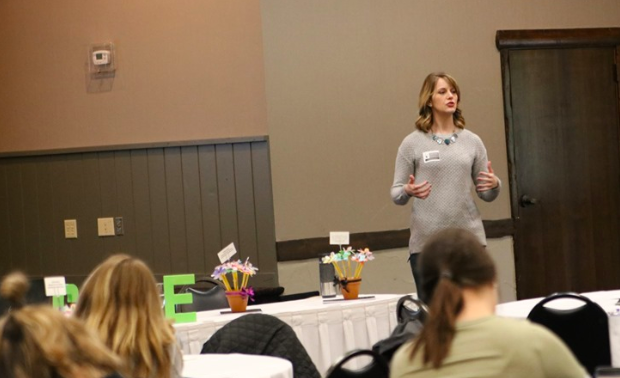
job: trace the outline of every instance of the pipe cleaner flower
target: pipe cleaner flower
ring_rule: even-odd
[[[368,248],[356,250],[353,250],[350,246],[345,249],[342,249],[336,253],[332,252],[329,255],[325,256],[321,259],[322,263],[331,263],[334,267],[338,275],[340,280],[353,279],[360,278],[363,267],[365,263],[374,259],[374,257]],[[356,262],[356,267],[352,267],[351,261]]]
[[[223,282],[227,292],[244,290],[247,286],[249,278],[250,277],[255,275],[258,268],[254,267],[249,261],[248,257],[244,263],[240,260],[234,261],[229,261],[215,267],[212,277]],[[232,284],[229,280],[227,276],[229,273],[232,278]],[[240,273],[242,277],[238,277]]]

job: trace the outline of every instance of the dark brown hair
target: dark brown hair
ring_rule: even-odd
[[[429,310],[430,314],[418,338],[415,342],[410,356],[413,358],[419,350],[423,350],[423,364],[431,363],[434,368],[439,368],[449,352],[456,330],[456,319],[463,307],[462,288],[478,288],[495,283],[496,277],[496,271],[494,263],[476,236],[468,231],[460,229],[447,229],[438,233],[426,242],[420,257],[421,288],[430,302]]]

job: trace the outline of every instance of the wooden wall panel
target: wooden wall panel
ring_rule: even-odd
[[[275,246],[271,241],[275,239],[275,228],[269,225],[275,224],[273,208],[272,183],[271,182],[269,149],[267,144],[252,143],[251,147],[252,155],[252,175],[254,192],[256,217],[257,221],[256,227],[257,235],[257,247],[259,259],[257,265],[265,275],[271,272],[277,272],[277,260],[267,259],[265,257],[276,253]],[[269,280],[270,276],[265,278]],[[271,279],[277,279],[276,276]]]
[[[248,143],[240,143],[233,146],[234,158],[234,163],[235,185],[238,210],[239,240],[238,247],[241,260],[250,257],[250,260],[257,263],[258,256],[257,251],[257,243],[254,192],[252,166],[251,145]]]
[[[199,146],[198,150],[200,186],[201,190],[200,194],[202,202],[201,213],[202,211],[202,234],[205,249],[209,251],[216,250],[222,246],[219,203],[219,196],[217,174],[217,170],[215,150],[215,146],[211,145],[207,146]],[[207,254],[205,257],[205,263],[207,267],[213,267],[219,264],[218,257],[214,254]]]
[[[164,274],[170,267],[169,229],[168,226],[168,206],[166,194],[164,153],[163,149],[148,149],[148,162],[151,215],[151,229],[153,241],[152,249],[153,253],[152,265],[151,266],[155,273]]]
[[[25,258],[25,231],[23,227],[24,222],[23,203],[23,190],[21,177],[22,161],[15,161],[7,167],[8,195],[10,199],[8,203],[9,217],[9,231],[11,234],[11,241],[12,263],[19,266],[25,266],[27,262]]]
[[[234,161],[232,145],[217,145],[215,150],[216,152],[216,164],[219,199],[220,221],[220,229],[221,241],[224,246],[234,242],[237,247],[239,246],[239,235],[237,219],[238,214],[237,209],[236,187],[234,172]]]
[[[151,230],[152,220],[151,222],[152,215],[150,199],[151,196],[149,184],[149,161],[146,149],[131,150],[131,168],[133,179],[132,191],[133,203],[133,217],[130,227],[125,221],[125,235],[133,235],[135,239],[135,256],[147,261],[153,261],[153,236]]]
[[[51,226],[56,224],[54,214],[54,192],[52,184],[52,163],[43,164],[43,158],[33,158],[37,165],[38,191],[40,200],[38,203],[38,215],[40,231],[39,236],[39,243],[42,265],[42,270],[41,274],[54,274],[61,273],[56,270],[56,254],[55,227]],[[10,251],[1,251],[0,255],[5,253],[10,253]],[[82,232],[78,226],[78,233]]]
[[[133,196],[133,185],[134,181],[133,176],[131,160],[131,151],[115,151],[115,158],[116,195],[117,211],[112,215],[115,217],[122,217],[123,221],[124,235],[115,238],[120,244],[117,248],[119,252],[136,251],[136,239],[135,224],[134,220],[135,208]]]
[[[194,270],[201,271],[205,271],[213,267],[205,266],[204,247],[202,232],[202,220],[200,182],[198,154],[198,150],[195,146],[181,148],[183,195],[183,203],[185,231],[187,243],[186,249],[187,253],[187,258],[185,270],[187,271],[190,267]]]
[[[38,187],[37,168],[35,163],[32,159],[28,159],[24,163],[22,167],[23,198],[29,200],[23,201],[23,208],[24,214],[34,214],[31,216],[25,216],[23,225],[25,234],[25,256],[26,262],[29,267],[32,275],[41,275],[43,271],[42,267],[40,241],[40,224],[38,211],[40,199],[45,200],[45,198],[40,198],[38,191]]]
[[[79,283],[98,264],[110,254],[122,252],[134,255],[146,261],[157,275],[180,273],[210,274],[219,261],[216,253],[233,241],[239,251],[238,258],[250,257],[252,262],[261,269],[253,284],[257,286],[274,286],[278,284],[271,179],[267,141],[251,141],[241,143],[171,146],[112,151],[98,151],[30,157],[8,157],[0,160],[0,275],[15,269],[22,269],[31,276],[66,275],[68,281]],[[101,237],[97,236],[97,217],[123,217],[124,235]],[[77,219],[78,239],[64,239],[64,219]]]
[[[0,270],[3,267],[12,267],[12,259],[11,246],[12,242],[11,237],[11,233],[9,229],[10,219],[8,185],[7,168],[7,164],[1,164],[0,167],[0,248],[2,248],[2,253],[0,253]]]
[[[64,246],[63,230],[64,226],[62,220],[76,218],[74,214],[67,214],[68,203],[69,199],[66,196],[66,191],[61,189],[66,181],[65,172],[66,172],[65,165],[66,156],[62,156],[53,159],[49,162],[51,187],[52,215],[52,224],[47,226],[51,228],[52,238],[49,242],[53,244],[45,245],[53,257],[51,268],[53,274],[60,274],[61,272],[71,270],[68,266],[69,261],[66,257]],[[14,268],[21,268],[22,266],[14,264]],[[45,161],[40,163],[45,165]]]
[[[93,243],[89,241],[98,238],[97,233],[97,218],[110,215],[102,212],[102,200],[101,196],[102,190],[101,176],[99,172],[99,154],[96,152],[81,154],[81,162],[80,173],[82,178],[81,185],[81,190],[84,194],[80,205],[79,212],[69,219],[77,219],[78,239],[69,241],[78,245],[78,251],[82,251],[88,247],[88,253],[79,253],[76,257],[76,271],[90,271],[95,266],[94,262],[101,261],[109,254],[103,243]],[[62,233],[58,237],[63,238]]]
[[[168,205],[168,214],[169,242],[170,254],[175,256],[170,261],[171,271],[174,273],[180,273],[187,272],[187,250],[186,229],[184,213],[183,184],[182,178],[183,170],[181,159],[181,152],[179,147],[164,148],[164,155],[166,186],[166,194]]]

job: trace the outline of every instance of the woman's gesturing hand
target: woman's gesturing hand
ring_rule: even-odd
[[[477,177],[478,183],[475,189],[479,192],[485,191],[497,188],[499,184],[499,179],[495,175],[491,165],[491,161],[488,161],[487,166],[489,172],[480,172]]]
[[[415,197],[417,198],[424,199],[428,197],[431,191],[432,185],[427,181],[422,182],[424,183],[419,184],[415,184],[415,177],[412,175],[409,176],[409,181],[404,187],[405,192],[411,197]]]

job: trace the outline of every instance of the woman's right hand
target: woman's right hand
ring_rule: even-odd
[[[411,197],[415,197],[417,198],[424,199],[428,197],[430,193],[432,185],[427,181],[422,182],[424,183],[419,184],[415,184],[415,177],[412,175],[409,176],[409,181],[404,187],[405,192]]]

